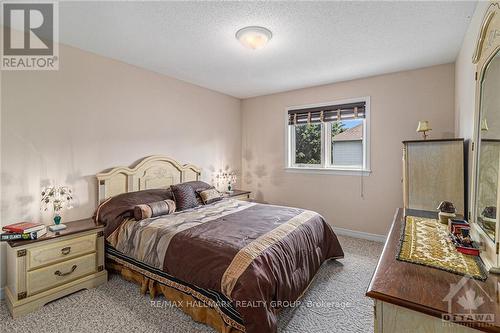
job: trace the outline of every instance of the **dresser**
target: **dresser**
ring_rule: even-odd
[[[7,284],[5,289],[7,305],[13,317],[15,318],[36,310],[49,302],[77,291],[95,287],[107,281],[107,273],[104,267],[104,237],[102,225],[96,225],[92,219],[85,219],[66,223],[67,228],[58,232],[49,232],[38,240],[24,241],[12,241],[7,244]]]
[[[488,332],[500,332],[500,276],[490,273],[486,281],[472,280],[468,281],[467,285],[462,285],[463,277],[459,275],[426,266],[400,261],[396,259],[398,253],[402,229],[406,215],[437,218],[437,213],[424,211],[399,209],[396,213],[389,235],[367,291],[366,295],[374,300],[375,332],[382,333],[417,332],[447,332],[454,333],[483,331]],[[457,301],[470,309],[462,311],[471,318],[465,325],[461,324],[451,316],[454,311],[449,311],[451,303],[454,309],[462,309]],[[467,290],[473,290],[473,297],[467,297]],[[468,306],[464,301],[476,301],[472,306]]]

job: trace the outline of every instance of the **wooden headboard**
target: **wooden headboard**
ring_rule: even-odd
[[[165,156],[155,155],[143,159],[133,167],[116,167],[106,172],[97,174],[98,188],[98,202],[100,203],[109,198],[119,194],[148,189],[167,188],[172,185],[195,180],[199,180],[201,175],[201,169],[193,165],[189,164],[182,165],[175,160]]]

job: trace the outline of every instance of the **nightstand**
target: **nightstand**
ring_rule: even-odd
[[[14,318],[24,315],[37,309],[49,302],[80,290],[92,288],[107,282],[107,272],[104,268],[104,240],[103,225],[97,225],[91,218],[66,223],[67,228],[58,232],[48,231],[46,235],[37,240],[19,241],[8,242],[7,251],[7,285],[5,289],[7,306]]]
[[[251,191],[239,190],[234,189],[231,193],[225,192],[224,195],[226,197],[238,200],[249,201],[250,199],[250,197]]]

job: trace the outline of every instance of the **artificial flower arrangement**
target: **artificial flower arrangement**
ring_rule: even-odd
[[[235,182],[236,184],[237,178],[237,171],[224,171],[223,173],[222,169],[216,176],[216,180],[218,185],[222,180],[223,183],[227,183],[227,192],[230,193],[233,191],[233,186]]]
[[[65,186],[49,186],[42,189],[41,196],[41,200],[42,208],[45,212],[52,206],[54,213],[54,223],[56,227],[55,229],[64,229],[65,227],[61,222],[61,212],[64,208],[71,209],[72,207],[73,196],[72,191],[69,187]]]

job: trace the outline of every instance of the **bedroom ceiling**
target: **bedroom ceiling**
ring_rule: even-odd
[[[249,97],[387,73],[453,62],[458,54],[465,32],[477,2],[119,2],[60,2],[60,42],[70,45],[240,98]],[[234,37],[236,30],[249,25],[258,25],[270,29],[273,34],[272,40],[262,49],[254,51],[243,47]]]

